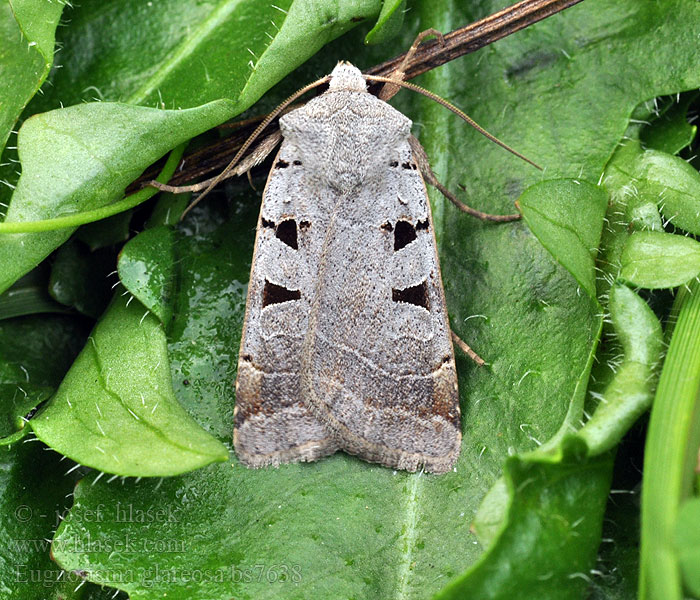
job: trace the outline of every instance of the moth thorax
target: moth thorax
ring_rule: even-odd
[[[331,78],[329,84],[329,91],[356,91],[367,92],[367,84],[359,69],[346,62],[340,62],[334,69],[331,74]]]
[[[324,174],[325,182],[328,187],[335,190],[340,193],[345,194],[350,193],[359,188],[367,182],[367,174],[361,166],[357,168],[353,169],[346,168],[341,165],[337,165],[329,169]]]

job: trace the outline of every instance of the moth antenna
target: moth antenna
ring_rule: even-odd
[[[487,131],[461,110],[436,94],[419,86],[404,81],[392,79],[387,77],[368,75],[363,74],[366,80],[392,84],[400,86],[421,94],[431,99],[449,110],[461,118],[480,133],[487,138],[529,164],[542,171],[542,167],[509,146]]]
[[[258,126],[248,138],[224,170],[215,177],[211,181],[204,191],[184,210],[179,220],[181,220],[221,181],[230,173],[240,160],[241,158],[263,131],[283,110],[298,98],[307,92],[329,81],[331,75],[327,75],[305,86],[290,96],[274,109]]]

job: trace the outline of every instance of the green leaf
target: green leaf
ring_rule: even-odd
[[[68,508],[75,479],[63,475],[71,466],[59,463],[59,458],[55,453],[49,452],[39,443],[29,444],[20,443],[12,447],[0,447],[0,513],[4,516],[0,523],[0,594],[6,598],[20,598],[24,600],[49,600],[74,599],[72,592],[81,581],[81,577],[65,572],[52,561],[49,555],[50,539],[59,523],[61,514]]]
[[[468,535],[468,522],[451,507],[459,491],[451,474],[440,478],[413,476],[363,464],[347,457],[337,456],[320,463],[254,471],[218,466],[157,484],[149,482],[118,484],[82,482],[75,491],[76,505],[60,528],[52,550],[59,564],[86,571],[91,580],[119,586],[138,598],[155,598],[167,591],[169,598],[210,598],[211,594],[180,577],[166,582],[153,579],[156,572],[182,573],[187,568],[207,568],[220,597],[274,593],[284,597],[332,597],[340,588],[357,597],[383,597],[400,592],[425,598],[436,577],[445,578],[455,574],[450,565],[459,559],[445,537],[452,537],[449,530],[422,526],[423,519],[410,506],[431,498],[436,510],[450,510],[452,528],[458,528],[461,536]],[[521,582],[535,597],[570,598],[585,587],[585,578],[570,578],[577,568],[584,571],[596,550],[610,472],[610,457],[586,460],[579,444],[570,443],[559,463],[509,461],[509,484],[519,491],[510,513],[512,527],[492,553],[500,557],[499,565],[477,568],[468,580],[458,580],[439,597],[458,597],[501,598]],[[105,550],[117,540],[131,539],[135,551],[116,555]],[[107,517],[98,524],[86,522],[85,513],[101,505]],[[119,577],[119,571],[141,573],[142,581],[121,583],[104,577]],[[87,526],[96,552],[77,554]],[[172,551],[155,555],[144,550],[159,540],[167,540]],[[388,502],[396,506],[396,516],[414,514],[414,521],[387,517]],[[194,549],[188,542],[193,527],[201,537]],[[256,498],[256,511],[240,510],[250,498]],[[194,493],[207,502],[185,502]],[[154,522],[160,510],[158,529],[143,524]],[[151,578],[153,589],[143,586]],[[541,560],[529,562],[531,556]]]
[[[164,476],[185,472],[215,461],[226,460],[228,455],[225,447],[200,428],[178,403],[173,394],[164,332],[160,322],[137,301],[131,302],[120,294],[97,325],[84,349],[69,371],[51,402],[30,422],[38,438],[59,452],[85,465],[101,470],[122,475],[147,476]]]
[[[22,33],[28,44],[29,48],[35,48],[41,55],[49,67],[54,53],[54,41],[55,31],[65,3],[57,2],[57,6],[48,6],[43,2],[36,0],[9,0],[9,4],[16,20],[21,29]]]
[[[700,596],[700,498],[692,498],[683,503],[678,514],[674,532],[674,544],[678,554],[685,586],[689,592],[695,596]]]
[[[657,201],[664,217],[674,225],[694,234],[700,234],[700,173],[690,164],[678,157],[654,150],[647,150],[640,158],[638,165],[638,177],[644,180],[646,193]]]
[[[652,289],[676,287],[688,282],[700,273],[700,244],[694,240],[683,236],[656,232],[636,232],[627,239],[621,258],[622,268],[619,277],[633,285]]]
[[[230,210],[225,209],[215,200],[215,208],[203,208],[190,214],[183,224],[183,233],[176,246],[177,293],[174,298],[174,319],[169,330],[168,352],[171,362],[172,378],[176,396],[191,415],[224,443],[230,443],[232,438],[233,413],[235,402],[234,385],[253,246],[253,237],[249,234],[256,229],[259,206],[245,184],[236,193]]]
[[[566,180],[547,181],[531,186],[521,197],[519,201],[524,220],[543,245],[574,277],[591,298],[596,298],[595,275],[595,260],[607,204],[607,195],[599,188],[585,182]]]
[[[53,89],[47,91],[47,97],[37,104],[36,110],[56,109],[61,101],[66,105],[99,100],[119,101],[171,109],[194,107],[223,97],[236,101],[235,115],[251,106],[268,89],[331,41],[364,20],[377,18],[381,7],[381,0],[349,0],[342,2],[331,0],[280,0],[272,3],[255,0],[223,0],[205,3],[168,0],[152,5],[126,8],[117,0],[108,0],[97,5],[86,4],[74,7],[70,12],[71,26],[59,32],[64,49],[57,58],[63,68],[52,77]],[[92,42],[89,53],[78,51],[86,38]]]
[[[19,152],[22,163],[22,176],[14,193],[5,222],[33,221],[92,209],[107,205],[121,197],[127,185],[139,175],[143,169],[165,154],[172,147],[226,119],[230,115],[231,103],[222,101],[186,111],[168,111],[106,103],[98,103],[76,106],[35,116],[24,123],[19,135]],[[4,290],[18,278],[35,266],[57,247],[67,240],[73,228],[34,234],[0,234],[0,292]],[[47,163],[46,156],[53,159]]]
[[[9,0],[0,4],[0,79],[3,83],[0,87],[0,153],[4,147],[13,125],[26,105],[38,90],[46,77],[53,62],[55,29],[58,24],[63,8],[63,2],[46,2],[39,0]]]
[[[9,234],[16,234],[37,233],[70,229],[83,225],[91,224],[101,219],[106,219],[123,212],[131,210],[157,194],[157,189],[149,185],[145,185],[139,190],[117,201],[102,207],[43,220],[16,222],[8,222],[0,223],[0,233]],[[182,144],[169,153],[156,180],[161,183],[170,179],[181,161],[183,152],[186,144]]]
[[[636,109],[623,141],[615,151],[600,180],[610,195],[610,204],[606,217],[598,263],[598,291],[605,311],[610,314],[610,327],[606,328],[591,376],[586,412],[593,415],[580,432],[594,452],[608,448],[624,435],[616,451],[616,465],[603,528],[603,537],[591,585],[590,600],[636,600],[639,574],[640,518],[639,494],[643,475],[641,469],[646,428],[643,417],[630,431],[624,431],[649,402],[657,383],[658,371],[653,364],[653,349],[658,346],[658,322],[638,296],[615,282],[619,276],[621,256],[626,239],[635,230],[664,231],[655,198],[644,192],[644,183],[635,178],[637,162],[644,152],[639,137],[659,124],[659,119],[653,119],[653,104],[646,103]],[[655,302],[657,311],[664,312],[665,307]],[[630,361],[633,352],[639,362]]]
[[[253,71],[239,95],[237,104],[238,112],[245,110],[261,97],[269,88],[318,51],[326,44],[351,28],[358,22],[375,16],[379,13],[380,3],[376,0],[355,0],[340,3],[332,0],[296,0],[290,5],[279,31],[254,63]],[[274,4],[272,8],[278,10]],[[256,2],[256,6],[262,5]]]
[[[128,242],[120,254],[118,265],[119,277],[123,284],[147,309],[155,314],[167,328],[173,314],[172,299],[174,282],[174,251],[175,235],[172,229],[166,225],[146,230]]]
[[[599,403],[592,417],[579,432],[593,455],[607,451],[616,446],[629,428],[651,405],[656,383],[656,371],[661,359],[663,340],[661,325],[651,309],[636,293],[621,285],[614,285],[610,293],[609,308],[614,331],[623,354],[622,361],[616,366],[614,378],[598,396]]]
[[[466,574],[454,580],[434,597],[441,600],[458,599],[546,598],[552,600],[583,597],[587,584],[587,569],[597,550],[604,507],[611,474],[611,460],[609,456],[586,458],[586,446],[579,440],[571,437],[561,445],[561,455],[554,460],[532,460],[512,458],[506,463],[505,480],[511,500],[507,517],[507,525],[479,562]]]
[[[59,563],[86,570],[89,579],[125,589],[132,598],[155,598],[167,593],[169,598],[211,599],[211,591],[180,576],[184,569],[203,568],[214,583],[216,597],[258,596],[272,593],[288,598],[333,598],[340,588],[357,597],[387,597],[398,583],[395,576],[400,572],[411,573],[411,565],[393,545],[409,543],[415,531],[402,530],[404,523],[386,518],[385,506],[392,498],[406,500],[414,493],[429,493],[434,484],[429,477],[416,479],[404,473],[393,474],[390,470],[368,466],[348,457],[336,456],[320,464],[292,465],[249,472],[242,466],[216,465],[185,476],[154,482],[114,484],[86,480],[76,487],[73,511],[60,527],[52,550]],[[132,539],[133,552],[116,554],[98,550],[117,540]],[[424,556],[444,577],[448,548],[441,546],[440,552]],[[75,552],[86,526],[90,530],[96,552]],[[88,523],[83,515],[103,501],[105,518],[100,524]],[[416,539],[432,549],[443,532],[435,531]],[[152,553],[146,549],[158,540],[167,540],[171,551]],[[108,579],[131,569],[139,580],[119,582]],[[389,577],[383,582],[374,571],[378,563]],[[155,577],[156,572],[169,572],[176,576],[168,581]],[[466,533],[468,523],[461,518],[458,527]],[[255,498],[255,511],[244,508]],[[197,544],[191,544],[192,531],[197,531]],[[357,490],[348,497],[347,486]],[[143,527],[149,521],[158,527]]]
[[[370,44],[381,44],[391,39],[397,35],[401,29],[404,19],[404,13],[406,9],[406,4],[405,0],[383,0],[381,11],[377,22],[365,37],[365,43]]]

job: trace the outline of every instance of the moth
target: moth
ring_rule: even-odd
[[[489,221],[513,221],[521,215],[488,215],[464,205],[437,180],[419,143],[411,134],[411,120],[385,102],[403,86],[427,95],[460,116],[488,138],[533,165],[537,165],[485,131],[460,110],[426,90],[403,81],[404,69],[423,38],[440,33],[431,29],[420,34],[392,78],[365,76],[351,64],[340,62],[330,75],[302,88],[264,119],[223,173],[203,183],[176,188],[151,181],[152,185],[171,192],[205,190],[188,210],[224,178],[248,172],[282,142],[265,186],[257,228],[238,363],[233,442],[240,462],[254,468],[298,461],[314,461],[340,450],[394,469],[443,473],[452,469],[460,453],[461,424],[453,341],[479,364],[484,362],[450,330],[426,185],[426,179],[464,212]],[[280,133],[269,135],[245,160],[240,160],[253,141],[282,110],[303,93],[328,81],[327,92],[279,118]],[[387,84],[378,98],[367,92],[367,79]]]
[[[411,120],[369,92],[360,70],[343,62],[332,71],[327,92],[279,118],[283,140],[264,190],[255,244],[239,358],[234,419],[234,447],[241,462],[254,468],[294,461],[312,461],[340,450],[397,469],[442,473],[452,468],[460,452],[461,430],[456,368],[428,197],[410,140]]]

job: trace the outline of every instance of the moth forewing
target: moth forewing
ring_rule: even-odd
[[[339,448],[372,462],[413,472],[422,466],[430,472],[449,471],[459,455],[461,436],[456,371],[427,192],[408,143],[411,121],[386,103],[368,94],[360,71],[342,63],[333,71],[328,92],[280,119],[284,141],[266,186],[258,229],[239,364],[234,442],[244,463],[254,466],[297,460],[312,460]]]
[[[283,144],[275,160],[265,188],[257,228],[238,363],[234,417],[234,446],[240,461],[252,468],[297,461],[312,461],[335,452],[339,448],[323,425],[319,423],[302,400],[299,382],[300,354],[307,327],[311,279],[314,262],[314,254],[303,231],[308,222],[294,219],[291,203],[296,211],[303,210],[298,201],[299,162],[290,144]]]

